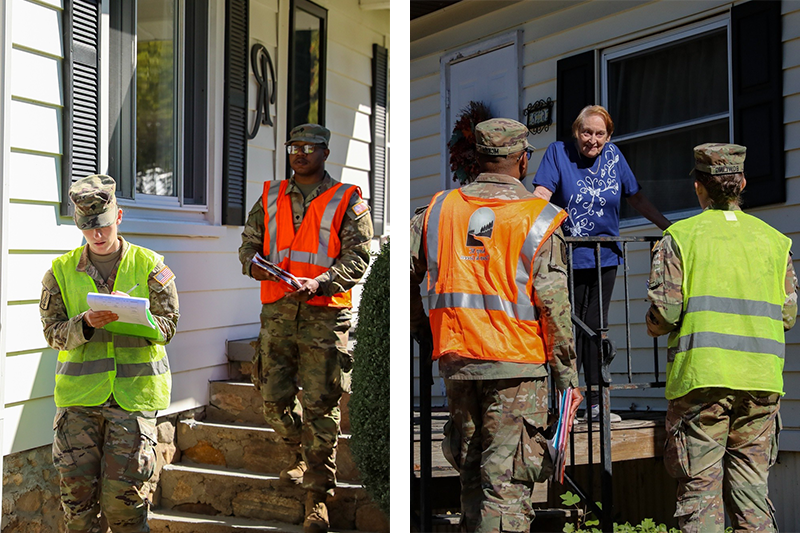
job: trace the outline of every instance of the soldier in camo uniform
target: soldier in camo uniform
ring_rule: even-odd
[[[105,520],[114,533],[149,532],[147,517],[149,503],[145,498],[144,484],[152,477],[156,463],[156,411],[169,406],[171,377],[164,347],[175,334],[179,317],[178,297],[173,274],[158,254],[126,242],[117,232],[123,214],[115,200],[115,182],[110,176],[94,175],[75,181],[68,193],[75,206],[74,219],[87,244],[54,260],[52,268],[45,273],[40,304],[40,313],[46,339],[51,347],[59,351],[56,373],[53,461],[60,475],[61,496],[68,531],[105,532]],[[118,316],[110,311],[95,311],[89,308],[86,299],[87,292],[109,293],[148,298],[156,329],[146,332],[151,338],[139,337],[139,332],[117,322]]]
[[[776,462],[780,427],[779,398],[783,394],[784,332],[794,325],[797,313],[796,278],[790,254],[791,239],[739,209],[740,194],[746,183],[744,176],[745,146],[709,143],[695,147],[694,185],[703,213],[671,225],[655,247],[648,290],[651,305],[645,319],[650,336],[669,334],[666,397],[669,401],[666,423],[667,434],[664,461],[669,474],[678,480],[676,517],[683,532],[724,531],[723,500],[734,531],[777,531],[773,507],[767,495],[768,469]]]
[[[295,461],[280,473],[280,478],[288,483],[301,484],[307,489],[305,531],[324,532],[329,526],[326,495],[332,495],[336,482],[336,451],[340,420],[339,400],[342,394],[342,373],[351,370],[352,362],[347,346],[351,315],[351,290],[364,275],[369,263],[369,248],[373,230],[368,206],[357,187],[336,182],[323,167],[329,153],[330,130],[316,124],[304,124],[293,129],[286,144],[293,175],[289,180],[265,182],[263,194],[251,209],[243,232],[239,256],[245,275],[261,281],[261,329],[256,349],[252,379],[262,395],[265,420],[278,432],[295,455]],[[251,261],[257,253],[300,278],[302,288],[294,290]],[[303,389],[302,399],[298,401],[299,386]]]
[[[542,432],[548,423],[547,363],[552,371],[559,390],[578,385],[567,283],[566,246],[559,226],[565,215],[561,209],[533,196],[520,182],[527,170],[530,153],[525,125],[511,119],[492,119],[476,125],[476,146],[482,172],[475,181],[457,190],[435,196],[430,206],[418,210],[411,222],[411,332],[417,339],[432,338],[440,375],[445,378],[450,417],[445,429],[444,454],[461,476],[461,530],[473,532],[528,531],[534,515],[530,501],[535,482],[544,481],[552,472],[552,464]],[[431,307],[430,321],[424,312],[419,287],[427,272],[430,277]],[[574,416],[583,396],[575,389],[570,416]],[[498,300],[494,309],[480,309],[482,302]],[[497,312],[504,302],[514,313]],[[495,293],[488,286],[507,286]],[[517,272],[515,279],[508,279],[508,272]]]

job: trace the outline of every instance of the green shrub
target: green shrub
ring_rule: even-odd
[[[568,491],[560,496],[563,504],[568,507],[574,507],[583,511],[582,516],[578,518],[577,524],[567,523],[563,529],[563,533],[602,533],[602,529],[599,528],[600,522],[591,511],[587,513],[587,506],[583,504],[580,497],[570,491]],[[614,533],[680,533],[680,530],[673,528],[669,528],[664,524],[658,524],[653,519],[645,518],[640,524],[632,525],[628,522],[621,524],[614,521],[613,528]],[[725,533],[733,533],[733,529],[729,527],[725,529]],[[597,506],[602,509],[600,502],[596,502]]]
[[[352,431],[351,448],[365,487],[373,499],[385,513],[389,515],[389,385],[389,330],[390,318],[389,307],[390,287],[389,247],[388,242],[382,246],[380,253],[373,262],[370,273],[366,281],[360,302],[352,378],[352,394],[349,405]]]

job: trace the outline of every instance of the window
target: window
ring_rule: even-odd
[[[325,92],[327,11],[320,7],[306,0],[293,0],[291,9],[290,28],[289,93],[289,115],[287,123],[287,134],[293,127],[305,123],[325,124]]]
[[[110,3],[110,78],[109,117],[110,121],[109,174],[118,180],[119,197],[135,199],[138,204],[171,207],[206,204],[206,163],[206,59],[208,6],[205,1],[169,0],[121,0]]]
[[[603,58],[607,108],[615,123],[614,142],[621,148],[644,192],[665,213],[697,208],[688,173],[693,167],[692,147],[705,142],[730,142],[732,138],[728,35],[727,20],[720,20],[643,43],[635,43],[605,52]],[[621,218],[628,218],[640,216],[626,203],[622,203]]]

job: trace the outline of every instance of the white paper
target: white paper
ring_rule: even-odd
[[[147,317],[147,312],[150,304],[148,298],[144,298],[98,293],[87,293],[87,302],[90,308],[95,311],[109,310],[113,312],[119,316],[119,321],[127,323],[144,325],[152,328],[152,326]]]

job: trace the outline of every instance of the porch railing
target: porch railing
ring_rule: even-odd
[[[653,243],[661,237],[627,237],[568,237],[569,283],[571,302],[574,308],[574,280],[572,262],[574,246],[593,246],[595,253],[599,291],[598,302],[600,322],[598,330],[594,331],[585,324],[573,313],[572,317],[575,333],[579,328],[598,345],[598,361],[600,394],[599,443],[595,443],[591,426],[587,434],[588,464],[588,485],[584,488],[574,481],[575,449],[573,431],[570,441],[570,458],[564,480],[582,499],[601,521],[602,531],[613,532],[613,517],[614,511],[612,473],[610,408],[610,391],[664,387],[658,362],[658,340],[653,338],[653,364],[652,381],[634,382],[634,374],[632,370],[628,245],[635,243]],[[621,383],[612,382],[609,367],[617,351],[608,336],[608,324],[603,322],[600,255],[603,247],[616,246],[622,249],[625,317],[626,379]],[[419,504],[418,513],[412,516],[412,522],[423,532],[432,531],[431,492],[432,459],[431,426],[431,388],[433,384],[431,353],[433,347],[424,342],[419,347],[419,440]],[[416,477],[414,457],[415,422],[414,387],[414,340],[411,349],[412,426],[411,430],[412,448],[412,477]],[[594,450],[598,444],[600,449],[600,495],[597,499],[592,492],[594,485]],[[594,387],[588,382],[581,390],[589,397]],[[555,388],[551,379],[551,405],[555,405]],[[597,500],[602,503],[602,508],[596,505]]]

